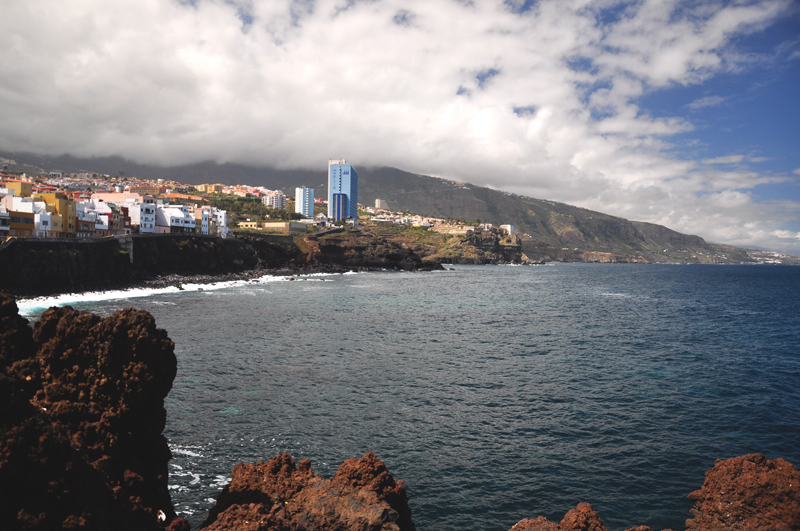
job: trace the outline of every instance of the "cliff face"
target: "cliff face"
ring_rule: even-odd
[[[319,237],[312,235],[302,237],[299,244],[304,254],[297,261],[307,267],[316,269],[337,268],[353,269],[362,268],[415,270],[427,268],[442,268],[437,264],[423,264],[422,259],[413,249],[401,243],[380,238],[368,232],[345,231],[340,233],[328,234]]]
[[[227,239],[188,235],[136,236],[129,238],[105,238],[101,240],[40,240],[36,239],[14,240],[0,248],[0,289],[24,296],[50,295],[54,293],[120,289],[169,275],[210,277],[225,275],[252,275],[287,269],[294,272],[325,271],[339,272],[354,269],[378,268],[412,270],[441,267],[435,264],[424,264],[414,251],[398,243],[386,242],[362,233],[346,232],[318,237],[312,236],[298,237],[299,245],[271,242],[255,237]]]
[[[243,270],[255,267],[258,263],[258,256],[252,246],[240,240],[178,235],[179,236],[155,236],[134,238],[134,253],[133,268],[136,273],[179,274],[217,274]]]
[[[0,288],[21,295],[44,295],[61,292],[116,289],[152,276],[172,274],[221,274],[241,271],[257,266],[259,258],[253,247],[242,241],[186,235],[137,236],[123,241],[116,238],[104,238],[100,240],[41,240],[35,239],[15,240],[0,249]]]
[[[361,458],[346,460],[333,478],[325,479],[312,473],[310,460],[302,460],[296,465],[288,454],[282,454],[265,463],[259,462],[254,465],[238,464],[233,470],[232,481],[222,492],[203,525],[204,529],[217,531],[230,530],[264,531],[268,530],[321,531],[415,531],[403,482],[394,480],[383,463],[371,451]]]
[[[32,329],[18,314],[14,299],[0,292],[0,504],[0,529],[44,529],[67,528],[83,529],[158,530],[175,518],[167,487],[167,464],[171,455],[162,432],[167,417],[162,401],[171,388],[177,365],[172,343],[148,313],[127,308],[105,319],[66,307],[47,310]]]
[[[123,250],[114,238],[110,238],[88,242],[80,242],[75,240],[53,241],[44,241],[31,238],[24,241],[14,240],[0,249],[0,289],[8,290],[20,295],[37,295],[63,291],[64,287],[69,287],[78,292],[85,285],[114,284],[131,277],[133,269],[128,253]]]
[[[387,245],[392,245],[413,251],[426,264],[457,264],[472,265],[510,263],[520,263],[524,262],[520,240],[515,236],[502,233],[500,229],[483,230],[464,236],[455,236],[440,234],[422,228],[402,226],[393,224],[363,220],[361,225],[364,234]]]

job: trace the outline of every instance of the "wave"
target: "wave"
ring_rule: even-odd
[[[208,283],[182,283],[180,288],[176,286],[171,286],[160,288],[138,288],[65,294],[17,300],[20,316],[29,317],[39,315],[49,307],[124,299],[146,297],[156,295],[178,293],[182,291],[214,291],[243,286],[289,281],[289,279],[316,281],[324,280],[317,277],[343,275],[339,273],[314,273],[302,275],[286,275],[280,276],[268,275],[246,280],[224,281]],[[358,273],[344,273],[345,275]]]

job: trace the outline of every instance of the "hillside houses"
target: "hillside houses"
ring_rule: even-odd
[[[71,192],[50,184],[41,185],[30,181],[5,177],[0,184],[0,238],[77,238],[84,239],[136,233],[155,234],[180,233],[191,233],[225,237],[229,234],[226,211],[209,206],[167,204],[150,194],[141,194],[134,190],[152,190],[153,186],[139,186],[125,191]],[[53,176],[60,181],[63,176]]]

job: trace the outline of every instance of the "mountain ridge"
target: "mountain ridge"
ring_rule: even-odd
[[[699,236],[683,234],[658,224],[635,221],[550,200],[538,199],[463,182],[417,174],[391,167],[360,167],[356,165],[359,175],[359,199],[362,204],[371,205],[378,198],[385,200],[391,209],[472,222],[479,220],[497,225],[512,224],[521,237],[524,252],[533,260],[712,263],[754,262],[752,251],[728,245],[709,243]],[[16,160],[18,169],[26,165],[32,169],[72,172],[87,171],[152,179],[174,180],[186,184],[217,182],[224,184],[243,184],[280,190],[292,196],[296,186],[313,186],[317,197],[327,197],[326,173],[321,163],[320,171],[279,169],[209,161],[170,167],[141,164],[119,157],[80,158],[67,155],[53,156],[0,152],[0,156]]]

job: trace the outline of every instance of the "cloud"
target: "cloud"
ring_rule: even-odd
[[[800,240],[800,232],[796,232],[785,230],[778,230],[771,232],[775,237],[783,239],[796,239]]]
[[[327,158],[344,156],[358,165],[388,165],[575,204],[732,242],[747,240],[746,234],[771,234],[784,219],[754,204],[752,198],[724,194],[769,181],[767,177],[743,170],[716,173],[670,152],[669,137],[694,129],[684,116],[654,116],[638,106],[641,96],[670,86],[698,84],[740,62],[730,40],[765,28],[789,9],[790,0],[683,4],[676,1],[544,0],[534,3],[481,0],[439,2],[328,0],[122,0],[114,1],[5,0],[0,11],[5,24],[0,66],[4,79],[0,94],[0,145],[4,150],[88,156],[119,154],[140,162],[170,165],[208,159],[287,168],[322,168]],[[691,110],[721,103],[721,97],[709,96],[688,104]],[[741,155],[702,160],[706,164],[741,163]],[[742,202],[739,212],[724,205]],[[608,22],[608,10],[619,12]]]
[[[685,106],[690,109],[695,110],[706,107],[716,106],[724,102],[725,98],[717,96],[710,96],[706,97],[700,98]]]
[[[800,175],[800,168],[797,168],[793,170],[792,173],[796,175]]]
[[[743,155],[732,155],[730,156],[726,156],[700,160],[704,164],[730,164],[737,163],[741,162],[744,157]]]

